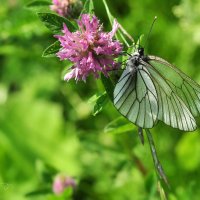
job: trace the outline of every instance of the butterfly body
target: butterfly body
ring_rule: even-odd
[[[148,56],[144,55],[144,48],[138,48],[129,58],[126,64],[126,67],[121,76],[114,90],[114,104],[120,113],[133,123],[142,128],[153,128],[159,120],[175,128],[186,131],[192,131],[196,129],[196,123],[194,117],[200,114],[200,86],[178,69],[163,59],[155,56]]]
[[[130,68],[130,71],[133,67],[135,70],[135,72],[138,68],[138,67],[140,64],[142,60],[147,60],[147,58],[148,57],[144,56],[144,48],[139,48],[138,51],[134,52],[132,56],[131,55],[127,62],[127,66],[125,67]]]

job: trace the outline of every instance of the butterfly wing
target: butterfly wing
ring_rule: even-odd
[[[185,74],[177,68],[169,63],[163,59],[155,56],[149,56],[150,61],[149,62],[154,68],[156,70],[167,80],[168,84],[170,84],[172,89],[178,94],[191,111],[191,112],[194,116],[198,116],[200,113],[200,86]]]
[[[152,128],[157,121],[158,111],[158,103],[156,89],[154,84],[147,69],[143,65],[139,65],[137,70],[133,73],[128,67],[124,70],[114,90],[114,104],[120,113],[132,122],[138,126],[144,128]]]
[[[193,116],[197,116],[200,110],[200,103],[199,99],[200,95],[200,88],[197,83],[196,83],[182,72],[178,69],[163,59],[158,57],[152,56],[148,56],[148,62],[143,63],[147,68],[154,83],[156,87],[156,90],[158,94],[159,110],[158,119],[171,126],[175,128],[179,128],[181,130],[188,131],[192,131],[196,129],[196,124],[195,120]]]

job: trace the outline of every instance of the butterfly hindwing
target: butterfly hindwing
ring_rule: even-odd
[[[170,84],[173,91],[177,93],[187,106],[190,110],[194,117],[200,115],[200,86],[185,74],[177,68],[169,63],[163,59],[155,56],[148,56],[150,60],[149,62],[154,68],[157,71],[167,80],[168,84]]]
[[[194,118],[192,114],[197,113],[198,111],[196,106],[197,102],[195,102],[190,95],[190,93],[185,93],[189,91],[182,90],[182,86],[194,88],[189,84],[195,84],[195,87],[197,87],[195,82],[185,75],[185,74],[181,76],[179,70],[171,66],[167,61],[161,60],[157,57],[152,56],[148,56],[150,61],[144,63],[150,74],[156,87],[158,95],[159,107],[159,112],[158,119],[171,126],[175,128],[179,128],[181,130],[188,131],[192,131],[196,129],[196,123]],[[187,94],[190,98],[189,100],[184,98]],[[193,105],[193,110],[188,109]]]
[[[144,66],[140,65],[137,70],[133,72],[128,68],[125,69],[116,85],[114,92],[114,104],[121,114],[123,115],[132,122],[140,127],[145,128],[152,128],[157,121],[158,113],[158,103],[156,89],[148,71]]]

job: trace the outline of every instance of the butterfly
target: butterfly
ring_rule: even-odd
[[[172,127],[185,131],[194,131],[197,127],[196,122],[194,117],[198,116],[200,113],[200,85],[198,84],[176,67],[160,57],[144,54],[144,48],[138,47],[134,53],[130,55],[126,63],[126,66],[114,89],[114,105],[120,113],[130,121],[139,127],[149,129],[155,126],[159,120]]]

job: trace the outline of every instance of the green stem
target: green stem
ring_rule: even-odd
[[[123,34],[124,33],[120,31],[122,30],[118,30],[118,32],[121,38],[124,42],[127,47],[130,48],[130,46],[126,39],[125,38]]]
[[[107,4],[106,0],[102,0],[106,10],[111,26],[112,25],[114,18],[110,12],[110,11]]]
[[[158,158],[155,146],[153,139],[153,138],[150,131],[148,130],[150,129],[145,129],[147,136],[150,147],[151,152],[153,159],[155,167],[157,174],[158,175],[160,179],[164,181],[169,188],[169,182],[168,184],[167,176],[166,176],[162,166]]]
[[[119,24],[119,28],[118,31],[115,36],[116,36],[116,39],[119,40],[119,35],[123,41],[128,48],[130,47],[129,43],[128,42],[124,36],[125,36],[131,40],[131,42],[135,43],[134,42],[134,39],[132,38],[130,34],[128,34],[128,32],[123,28],[121,24]],[[102,0],[106,10],[111,26],[113,25],[114,17],[111,13],[107,4],[106,0]]]
[[[124,28],[120,23],[119,26],[119,27],[123,34],[127,36],[127,39],[128,37],[131,41],[131,42],[135,43],[133,38]]]

